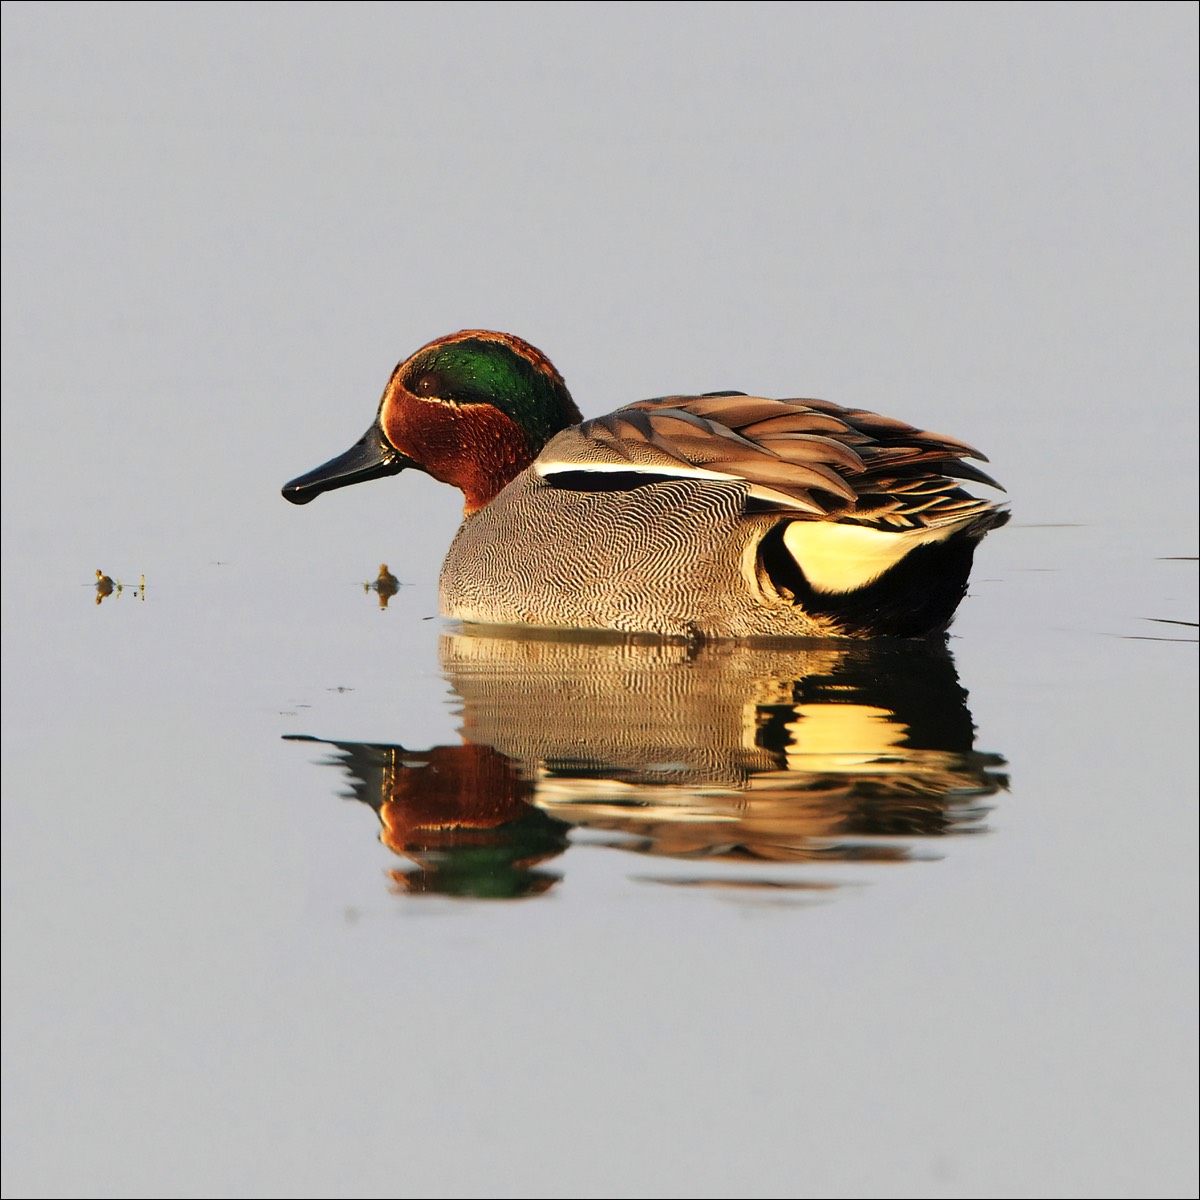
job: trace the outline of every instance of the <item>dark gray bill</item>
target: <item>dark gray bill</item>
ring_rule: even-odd
[[[288,482],[282,489],[282,497],[295,504],[305,504],[323,492],[398,473],[407,467],[416,466],[415,462],[395,449],[385,438],[378,424],[374,424],[349,450],[307,473]]]

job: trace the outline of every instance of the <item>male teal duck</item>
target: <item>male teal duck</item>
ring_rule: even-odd
[[[809,399],[770,399],[731,391],[643,400],[585,423],[557,370],[539,350],[512,334],[469,329],[431,342],[396,367],[384,391],[374,425],[349,451],[284,486],[284,498],[303,505],[322,492],[416,467],[463,490],[465,516],[441,570],[440,598],[443,614],[468,622],[638,632],[691,638],[924,636],[945,630],[965,593],[975,546],[986,532],[1007,520],[1007,511],[960,488],[962,478],[999,487],[965,458],[987,459],[962,442],[866,411]]]

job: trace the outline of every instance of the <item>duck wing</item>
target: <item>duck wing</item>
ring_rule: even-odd
[[[732,480],[747,483],[749,500],[759,510],[787,511],[802,519],[854,523],[894,532],[958,525],[995,510],[993,505],[960,490],[959,479],[1000,486],[965,459],[987,459],[967,443],[870,412],[812,399],[775,399],[728,392],[643,400],[559,433],[544,449],[534,468],[547,483],[564,474],[611,473]]]

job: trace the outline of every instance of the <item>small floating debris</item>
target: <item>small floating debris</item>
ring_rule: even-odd
[[[382,563],[379,568],[379,572],[375,581],[368,583],[364,583],[364,591],[375,591],[379,598],[379,605],[381,609],[386,609],[390,598],[398,592],[401,586],[399,581],[390,571],[386,563]]]
[[[126,585],[104,573],[101,569],[95,569],[95,586],[96,597],[95,602],[98,606],[107,597],[114,595],[118,597],[126,590]],[[135,592],[140,600],[145,601],[145,574],[139,576],[139,582],[135,589],[131,584],[129,589]]]

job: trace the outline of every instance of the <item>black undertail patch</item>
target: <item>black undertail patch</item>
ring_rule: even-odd
[[[832,593],[814,590],[782,540],[788,521],[779,521],[762,540],[759,547],[759,566],[776,590],[809,613],[834,620],[845,635],[914,638],[946,630],[966,592],[974,552],[979,539],[977,531],[961,531],[940,542],[918,546],[871,583],[848,593]]]

